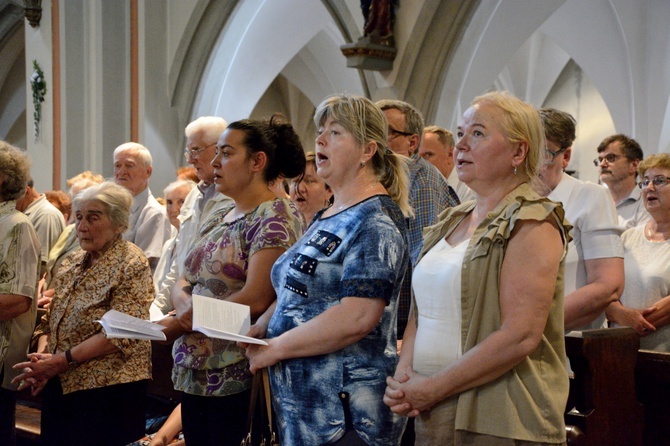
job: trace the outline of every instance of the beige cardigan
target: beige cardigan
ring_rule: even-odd
[[[558,225],[564,244],[564,250],[552,304],[543,336],[537,349],[511,370],[490,383],[471,389],[460,394],[457,408],[456,429],[507,438],[538,442],[565,442],[564,412],[569,388],[564,339],[563,270],[571,226],[565,219],[561,205],[540,196],[526,182],[507,195],[493,211],[489,213],[473,234],[465,254],[462,270],[462,291],[461,296],[462,318],[461,344],[464,354],[501,326],[499,300],[499,276],[508,240],[516,221],[553,219]],[[424,231],[424,246],[420,258],[442,238],[446,237],[474,207],[474,202],[468,202],[457,207],[448,209],[440,215],[440,222]],[[543,253],[528,253],[538,255]]]

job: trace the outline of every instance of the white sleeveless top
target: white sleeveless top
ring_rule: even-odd
[[[462,356],[461,339],[461,271],[465,253],[469,243],[469,238],[452,248],[443,238],[426,254],[415,267],[412,278],[412,284],[418,311],[418,328],[415,340],[413,366],[416,371],[425,375],[432,375],[438,372]]]

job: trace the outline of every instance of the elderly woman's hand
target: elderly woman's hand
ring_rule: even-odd
[[[55,289],[50,289],[48,290],[43,290],[37,302],[38,309],[39,308],[49,309],[48,308],[53,298],[55,293]]]
[[[33,353],[28,355],[28,361],[15,364],[12,369],[24,371],[12,380],[12,383],[20,383],[18,390],[22,390],[31,386],[31,395],[37,395],[43,388],[49,379],[69,369],[67,361],[63,355],[57,355],[38,353]]]

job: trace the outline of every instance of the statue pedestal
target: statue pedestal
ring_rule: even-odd
[[[397,52],[396,47],[371,43],[366,38],[361,38],[355,43],[342,45],[340,48],[343,54],[347,59],[347,67],[376,71],[389,71],[393,69],[393,62]]]

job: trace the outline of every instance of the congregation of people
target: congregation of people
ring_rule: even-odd
[[[41,445],[164,445],[240,445],[248,433],[255,374],[267,373],[279,442],[284,445],[565,445],[565,409],[570,385],[564,335],[573,330],[631,326],[639,336],[641,348],[670,353],[670,154],[644,155],[638,142],[622,133],[606,137],[593,151],[600,185],[568,175],[578,123],[568,112],[537,108],[503,91],[477,96],[464,113],[455,132],[425,122],[420,112],[407,102],[342,94],[326,97],[313,114],[317,133],[313,147],[304,147],[292,125],[279,114],[265,120],[244,119],[229,123],[220,117],[200,117],[185,127],[185,163],[158,198],[149,187],[153,161],[150,149],[136,142],[121,143],[113,153],[113,178],[86,171],[67,180],[68,191],[38,191],[30,174],[30,160],[24,151],[0,140],[0,444],[15,445],[15,406],[21,393],[41,400]],[[193,329],[193,294],[248,305],[253,323],[247,336],[265,340],[265,345],[215,339]],[[110,309],[160,324],[172,349],[171,369],[152,368],[152,340],[109,337],[99,321]],[[148,388],[156,374],[170,377],[181,398],[170,406],[161,429],[147,432]]]

